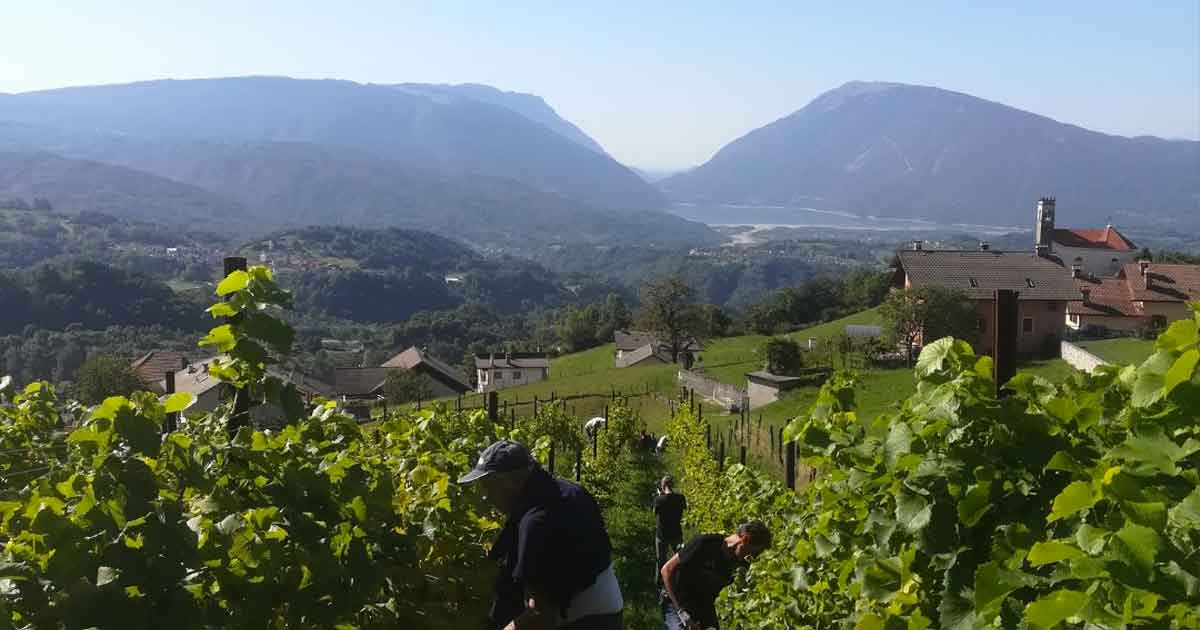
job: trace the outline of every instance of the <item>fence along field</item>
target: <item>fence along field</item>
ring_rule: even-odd
[[[227,299],[209,310],[221,323],[204,339],[230,358],[213,371],[237,390],[235,398],[210,413],[186,414],[192,395],[111,397],[89,412],[79,428],[64,436],[58,428],[79,405],[58,399],[52,384],[34,383],[17,392],[0,391],[0,543],[4,548],[0,572],[0,628],[157,628],[168,622],[175,627],[460,628],[464,619],[483,619],[493,569],[485,554],[501,520],[473,494],[463,492],[451,481],[470,467],[482,447],[502,436],[525,441],[545,463],[553,443],[562,452],[581,453],[582,478],[600,498],[610,496],[623,469],[638,419],[618,403],[593,449],[585,449],[579,424],[554,405],[516,427],[490,421],[485,413],[438,410],[396,413],[366,428],[328,402],[306,411],[287,386],[266,376],[263,362],[290,350],[291,331],[272,313],[289,302],[264,266],[232,272],[217,290]],[[284,408],[289,423],[277,431],[256,429],[236,417],[260,401]]]

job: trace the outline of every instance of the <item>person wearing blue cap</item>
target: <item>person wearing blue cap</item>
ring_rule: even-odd
[[[528,628],[566,628],[570,630],[621,630],[623,601],[612,565],[612,548],[598,504],[591,495],[575,484],[554,477],[541,468],[522,444],[502,439],[485,448],[474,468],[458,480],[460,484],[479,482],[488,501],[508,517],[489,555],[500,565],[487,625],[488,630],[520,630]]]

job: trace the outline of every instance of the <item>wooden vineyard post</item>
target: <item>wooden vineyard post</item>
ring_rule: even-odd
[[[549,447],[548,460],[548,472],[553,476],[555,472],[555,444],[552,440]]]
[[[583,449],[581,448],[576,452],[575,475],[576,483],[580,483],[581,481],[583,461]]]
[[[710,449],[712,448],[711,429],[711,425],[705,424],[706,447]]]
[[[779,448],[778,455],[780,463],[784,463],[784,451],[785,449],[783,436],[784,432],[784,428],[780,427],[778,434],[778,444]]]
[[[175,374],[176,370],[167,370],[164,375],[164,389],[167,399],[176,392]],[[162,433],[164,434],[176,431],[177,425],[178,413],[169,413],[165,415],[162,427]]]
[[[775,436],[774,429],[773,425],[770,425],[769,428],[771,454],[773,458],[775,455]]]
[[[516,405],[510,408],[510,430],[515,429],[516,419]]]
[[[494,423],[498,421],[498,393],[495,391],[488,391],[486,400],[488,417],[490,421]]]
[[[743,444],[740,448],[740,455],[739,460],[741,465],[745,466],[747,462],[747,447]]]
[[[592,441],[593,459],[595,460],[598,455],[598,435],[602,427],[598,426],[593,430],[592,437]]]
[[[719,441],[718,450],[718,457],[719,471],[724,471],[725,459],[725,443],[723,439]]]
[[[794,441],[786,444],[786,453],[785,474],[787,486],[792,489],[795,489],[796,479],[796,449]]]
[[[233,415],[228,425],[228,430],[231,436],[235,434],[240,427],[249,425],[249,419],[250,401],[248,397],[249,391],[244,389],[234,391],[234,406]],[[246,257],[226,257],[223,262],[224,266],[224,278],[235,272],[247,270]],[[234,324],[242,319],[243,314],[239,313],[225,318],[225,323]],[[227,301],[232,298],[232,293],[223,298]]]
[[[1017,374],[1017,363],[1019,326],[1019,292],[1012,290],[995,290],[993,298],[993,332],[994,336],[993,341],[995,392],[998,399],[1008,394],[1001,388]]]

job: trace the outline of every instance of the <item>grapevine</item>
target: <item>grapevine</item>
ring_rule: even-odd
[[[671,424],[674,441],[685,448],[681,475],[697,525],[708,531],[726,531],[739,520],[763,517],[776,532],[776,544],[723,597],[723,627],[738,628],[974,629],[987,627],[1194,628],[1200,625],[1200,474],[1200,379],[1197,375],[1200,309],[1195,319],[1175,323],[1157,340],[1157,353],[1140,366],[1108,368],[1058,384],[1022,374],[1006,385],[1008,398],[995,397],[990,358],[976,356],[965,343],[947,338],[928,345],[917,364],[918,392],[896,409],[867,425],[854,414],[853,379],[838,375],[824,387],[809,414],[793,420],[787,431],[807,463],[823,471],[799,496],[763,474],[734,465],[712,486],[706,481],[713,473],[699,423],[684,412]]]

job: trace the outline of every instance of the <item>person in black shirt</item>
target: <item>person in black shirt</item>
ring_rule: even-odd
[[[660,578],[659,572],[667,560],[678,548],[682,542],[682,533],[681,520],[687,505],[684,495],[674,492],[673,485],[673,478],[668,474],[661,479],[659,487],[659,494],[655,497],[653,509],[656,517],[656,535],[655,546],[656,552],[655,579],[656,585]]]
[[[663,566],[661,574],[669,599],[666,612],[667,630],[705,630],[718,627],[715,601],[721,590],[732,583],[736,569],[745,566],[751,558],[771,547],[771,532],[762,522],[753,521],[742,525],[731,536],[702,535],[693,539]]]
[[[503,439],[486,448],[474,469],[459,479],[459,483],[481,482],[488,501],[508,516],[489,556],[500,564],[487,626],[488,630],[520,630],[526,628],[566,628],[570,630],[621,630],[623,602],[612,564],[612,549],[598,504],[588,493],[575,484],[555,478],[540,467],[523,445]]]

